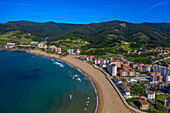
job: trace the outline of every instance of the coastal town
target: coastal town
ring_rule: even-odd
[[[162,47],[154,48],[148,50],[144,50],[141,48],[132,52],[128,52],[128,55],[131,54],[139,55],[144,53],[145,54],[154,52],[158,52],[159,54],[155,56],[147,56],[150,58],[154,58],[158,56],[162,56],[161,59],[157,60],[150,64],[145,64],[133,62],[128,61],[125,57],[125,56],[118,54],[120,55],[109,57],[107,56],[98,58],[95,56],[81,55],[81,50],[77,45],[73,48],[68,49],[64,54],[61,47],[57,47],[54,45],[49,45],[48,46],[46,42],[31,42],[30,44],[26,45],[22,45],[16,46],[16,44],[14,43],[7,43],[6,47],[7,49],[20,48],[29,48],[47,52],[47,53],[51,53],[61,55],[71,55],[79,59],[92,65],[96,68],[100,69],[103,73],[106,73],[110,76],[106,76],[111,79],[113,83],[124,97],[130,106],[139,109],[143,111],[155,111],[159,109],[160,110],[165,111],[169,109],[170,107],[170,96],[168,95],[170,92],[170,64],[164,64],[163,66],[161,61],[165,60],[170,59],[170,56],[166,57],[165,56],[170,54],[170,48],[167,47],[163,49]],[[80,40],[75,40],[71,43],[79,43],[82,41]]]

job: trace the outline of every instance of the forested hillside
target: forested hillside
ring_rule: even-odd
[[[120,21],[111,21],[109,22],[97,23],[85,25],[62,33],[60,33],[50,37],[48,41],[52,41],[64,38],[78,37],[91,43],[92,44],[91,47],[102,47],[107,46],[111,47],[115,45],[117,41],[119,44],[120,42],[121,41],[126,41],[131,43],[131,46],[136,47],[140,47],[140,46],[148,44],[152,46],[170,46],[170,33],[168,32],[161,31],[155,28],[150,27],[146,27],[142,25],[138,24],[134,24]]]

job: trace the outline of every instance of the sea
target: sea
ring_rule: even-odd
[[[95,113],[97,104],[97,96],[95,88],[91,80],[77,69],[66,63],[56,59],[45,57],[41,57],[35,54],[25,52],[7,51],[0,51],[0,113]]]

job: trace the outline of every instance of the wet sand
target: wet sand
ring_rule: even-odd
[[[105,75],[97,69],[93,68],[93,66],[76,58],[73,58],[75,57],[70,55],[65,57],[60,57],[59,55],[49,54],[41,51],[33,50],[29,50],[29,52],[38,54],[44,56],[55,58],[63,61],[70,64],[75,67],[79,69],[84,73],[89,76],[92,80],[97,90],[98,98],[98,102],[97,113],[129,113],[130,111],[123,103],[117,93],[113,87],[105,77]]]

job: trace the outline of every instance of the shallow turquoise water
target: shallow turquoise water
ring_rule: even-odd
[[[0,113],[94,113],[96,106],[97,101],[95,91],[90,81],[80,72],[76,69],[65,63],[57,60],[45,57],[39,57],[29,53],[23,52],[18,52],[0,51]]]

